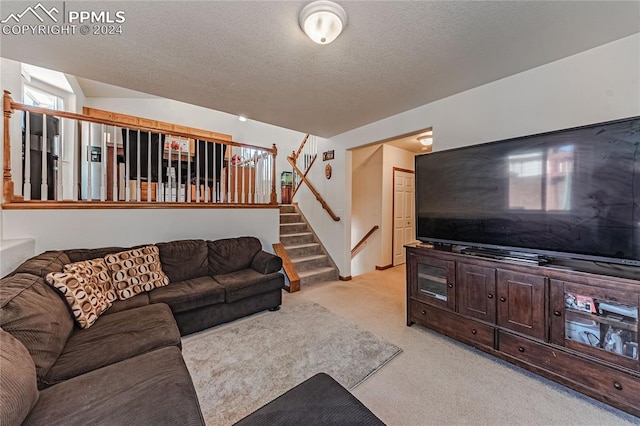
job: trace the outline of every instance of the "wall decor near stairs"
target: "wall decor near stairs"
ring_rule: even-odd
[[[287,276],[291,284],[287,290],[291,292],[297,291],[302,287],[316,282],[333,281],[338,279],[338,269],[304,217],[295,205],[280,205],[280,245],[273,245],[277,255],[281,255]],[[279,253],[284,249],[284,256]],[[287,271],[287,267],[294,268]],[[296,278],[300,280],[296,284]]]

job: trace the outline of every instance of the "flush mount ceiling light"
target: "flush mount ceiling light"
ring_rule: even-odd
[[[319,44],[328,44],[335,40],[340,34],[346,25],[347,21],[347,16],[345,10],[340,6],[334,2],[323,0],[319,0],[309,4],[302,9],[299,19],[300,26],[307,35],[315,42]]]
[[[248,121],[247,120],[247,118],[246,117],[241,115],[241,116],[238,117],[239,121],[244,122]]]
[[[424,146],[431,146],[433,143],[433,137],[431,136],[422,136],[418,138],[418,142],[419,142]]]

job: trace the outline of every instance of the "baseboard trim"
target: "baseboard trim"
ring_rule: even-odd
[[[393,264],[389,264],[389,265],[382,266],[378,266],[376,265],[375,269],[379,271],[381,271],[392,268],[393,266]]]
[[[352,276],[348,275],[350,276],[339,276],[339,280],[342,281],[348,281],[352,280]]]

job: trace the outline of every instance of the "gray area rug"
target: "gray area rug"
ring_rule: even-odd
[[[280,311],[263,313],[226,325],[207,330],[184,338],[182,353],[193,380],[207,425],[230,425],[242,418],[301,382],[319,372],[326,372],[348,389],[352,389],[399,353],[401,349],[341,318],[320,305],[313,303],[302,303],[290,306],[284,305]]]

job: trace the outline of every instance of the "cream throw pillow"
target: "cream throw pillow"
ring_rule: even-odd
[[[169,279],[162,270],[160,261],[158,248],[154,245],[144,247],[112,254],[105,256],[105,262],[111,271],[113,284],[119,299],[125,300],[145,291],[149,291],[169,284]]]
[[[49,273],[46,277],[46,281],[61,293],[70,307],[74,317],[79,326],[84,329],[91,327],[100,315],[110,307],[111,303],[99,288],[87,281],[81,274],[77,272],[55,272]]]
[[[118,299],[118,297],[114,286],[112,282],[111,273],[105,262],[104,258],[98,258],[96,259],[81,261],[65,265],[63,271],[68,272],[77,273],[92,285],[100,290],[106,297],[111,304]]]

